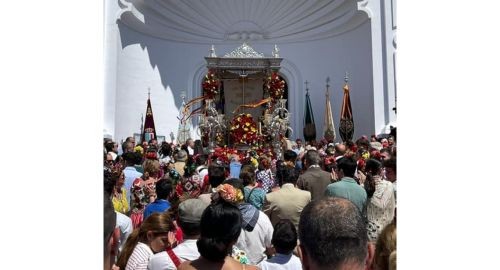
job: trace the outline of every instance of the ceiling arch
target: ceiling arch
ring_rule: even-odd
[[[121,11],[118,18],[124,24],[139,32],[159,38],[179,42],[214,44],[230,42],[256,41],[274,43],[301,42],[329,38],[354,29],[366,21],[368,17],[366,13],[358,10],[358,1],[352,0],[293,0],[189,0],[180,1],[170,0],[119,0]]]

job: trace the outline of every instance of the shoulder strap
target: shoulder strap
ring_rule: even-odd
[[[173,262],[176,268],[181,264],[180,260],[173,251],[171,247],[168,247],[166,250],[167,253],[170,258]]]
[[[256,188],[255,186],[249,193],[248,197],[246,201],[248,204],[250,200],[250,197],[253,192]]]

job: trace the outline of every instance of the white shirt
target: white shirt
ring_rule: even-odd
[[[172,160],[170,156],[163,156],[165,157],[161,157],[159,160],[160,164],[166,164],[170,162]]]
[[[190,156],[194,155],[194,149],[189,146],[187,146],[188,152],[188,153]]]
[[[258,264],[258,268],[259,267],[263,270],[300,270],[302,269],[302,265],[300,259],[292,253],[288,255],[278,253],[273,257]]]
[[[116,228],[119,228],[120,232],[119,247],[119,251],[121,251],[122,247],[129,236],[132,232],[133,231],[133,227],[131,219],[127,216],[119,212],[115,211],[115,212],[117,216],[116,224]]]
[[[273,232],[273,227],[267,215],[261,211],[260,212],[254,229],[250,232],[243,229],[239,237],[235,246],[244,251],[245,251],[249,261],[249,264],[256,265],[267,257],[265,254],[266,247],[271,247],[271,243]]]
[[[203,188],[204,180],[205,176],[208,175],[208,168],[207,168],[204,166],[200,166],[195,170],[198,172],[198,176],[199,175],[201,180],[200,187]]]
[[[116,160],[117,156],[118,155],[114,152],[111,151],[107,153],[110,154],[112,156],[113,160]]]
[[[147,270],[147,268],[149,260],[153,254],[153,252],[149,246],[143,243],[139,242],[138,242],[127,262],[125,269],[126,270]]]
[[[148,268],[146,269],[153,270],[174,270],[178,269],[175,266],[175,265],[166,251],[163,251],[153,255],[149,261]]]
[[[199,254],[196,242],[197,244],[197,239],[188,239],[183,242],[174,248],[173,251],[178,257],[181,261],[182,262],[187,261],[185,260],[192,261],[198,259],[200,256],[200,252]]]

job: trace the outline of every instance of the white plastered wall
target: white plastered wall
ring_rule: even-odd
[[[383,35],[379,1],[366,1],[360,3],[360,10],[365,11],[371,19],[354,30],[329,39],[310,42],[279,44],[280,56],[284,58],[281,70],[289,85],[289,102],[292,114],[292,127],[295,131],[293,137],[302,137],[302,127],[305,89],[304,82],[308,81],[316,123],[318,137],[322,134],[325,101],[324,96],[326,76],[331,78],[330,86],[332,110],[336,128],[338,127],[344,72],[348,72],[350,77],[351,97],[355,123],[355,137],[383,132],[386,125],[396,119],[393,109],[395,90],[393,60],[394,46],[382,47],[382,38],[392,39],[395,31],[391,25],[391,32]],[[199,83],[206,70],[204,56],[208,55],[210,44],[195,44],[166,41],[139,33],[117,22],[119,6],[110,4],[115,1],[106,1],[106,47],[105,68],[106,72],[104,124],[105,132],[112,135],[115,140],[119,141],[140,131],[141,115],[145,112],[148,88],[151,87],[151,98],[157,134],[167,136],[172,130],[176,135],[178,124],[177,117],[181,102],[180,95],[181,91],[186,91],[188,100],[196,96],[201,92]],[[273,41],[265,43],[253,43],[249,44],[257,51],[270,55],[274,45]],[[216,54],[221,56],[237,47],[239,43],[216,44]],[[196,137],[194,129],[191,136]],[[384,23],[388,28],[387,18]]]

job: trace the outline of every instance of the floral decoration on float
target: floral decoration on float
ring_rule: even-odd
[[[215,134],[215,144],[218,146],[224,145],[224,133],[219,131],[216,131]],[[209,143],[209,135],[208,131],[204,131],[201,136],[202,146],[204,147],[208,147]]]
[[[277,72],[272,72],[271,76],[267,78],[266,87],[268,92],[271,98],[273,103],[276,103],[277,100],[282,98],[284,91],[285,85],[285,81],[281,79],[280,78]]]
[[[251,114],[246,114],[242,113],[237,115],[232,119],[230,127],[230,133],[233,143],[238,143],[250,145],[255,145],[258,140],[257,130],[257,126]]]
[[[256,169],[258,166],[258,160],[262,155],[266,155],[274,158],[275,156],[271,148],[260,146],[254,146],[246,151],[239,151],[238,149],[226,146],[222,147],[216,147],[212,157],[214,157],[213,161],[219,165],[225,166],[229,166],[232,156],[237,155],[239,158],[240,163],[244,164],[251,163]]]
[[[220,84],[220,80],[216,77],[215,72],[211,69],[209,69],[203,80],[202,87],[205,98],[210,99],[214,99],[214,98],[218,93]]]

